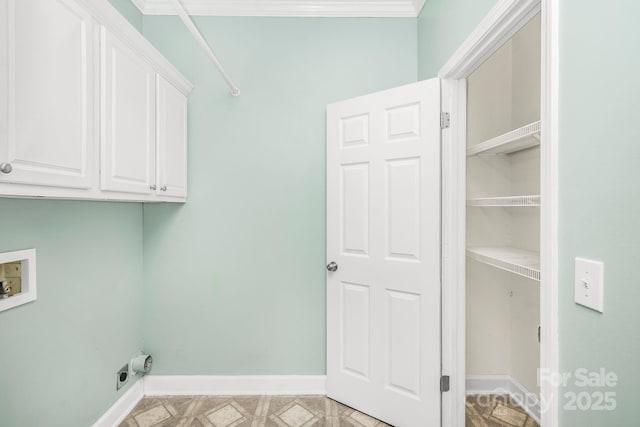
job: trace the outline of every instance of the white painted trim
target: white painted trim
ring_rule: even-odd
[[[439,71],[439,77],[443,79],[444,95],[455,92],[455,82],[468,78],[474,71],[537,13],[542,11],[542,69],[541,114],[542,129],[541,138],[541,194],[543,201],[541,205],[541,321],[542,331],[541,354],[541,369],[556,374],[559,369],[558,311],[558,115],[558,82],[559,70],[558,38],[559,0],[501,0]],[[458,206],[443,197],[443,294],[448,293],[450,299],[443,299],[443,373],[451,372],[453,386],[450,401],[443,397],[443,416],[450,416],[448,427],[464,427],[464,397],[454,389],[465,372],[465,351],[446,351],[446,334],[455,334],[459,341],[465,337],[464,314],[465,310],[464,237],[457,236],[450,229],[456,225],[446,223],[446,219],[456,222],[460,230],[465,230],[465,168],[466,158],[461,159],[459,165],[453,166],[448,159],[443,158],[443,189],[450,188],[457,192]],[[548,381],[541,381],[541,427],[558,427],[558,388]],[[452,126],[450,130],[443,132],[443,144],[452,144],[451,155],[466,148],[466,120],[453,120],[453,112],[467,107],[451,106]],[[453,295],[458,297],[452,304]]]
[[[145,396],[169,395],[259,395],[263,394],[274,395],[326,395],[326,376],[322,375],[315,376],[309,375],[269,375],[247,376],[202,376],[198,375],[188,376],[171,376],[149,375],[144,378],[144,392]]]
[[[193,85],[136,29],[107,1],[101,0],[78,0],[92,15],[100,24],[104,26],[119,39],[146,61],[160,74],[186,96],[192,91]],[[170,7],[169,3],[166,4]]]
[[[442,131],[442,303],[442,374],[451,376],[451,392],[442,394],[442,426],[465,426],[465,361],[466,341],[464,333],[465,317],[465,289],[466,205],[466,79],[458,80],[442,80],[442,111],[450,113],[451,123],[456,124]]]
[[[558,245],[558,201],[559,173],[558,158],[559,136],[558,132],[559,102],[559,0],[542,0],[541,27],[542,42],[541,57],[542,61],[541,84],[541,142],[541,242],[541,369],[551,373],[558,373],[560,369],[559,362],[559,318]],[[544,405],[541,417],[541,426],[546,427],[555,427],[559,425],[558,415],[559,387],[553,382],[544,380],[544,371],[541,371],[541,399]]]
[[[470,375],[466,377],[466,395],[472,395],[507,394],[516,402],[538,423],[540,423],[540,402],[537,397],[537,394],[529,391],[520,383],[512,377],[508,375]]]
[[[93,424],[93,427],[114,427],[119,425],[134,408],[144,396],[143,378],[138,380],[138,381],[131,385],[121,397]]]
[[[182,4],[189,15],[210,16],[278,16],[301,17],[305,16],[316,17],[416,17],[423,4],[423,0],[370,0],[366,1],[352,0],[218,0],[214,1],[206,0],[183,0]],[[134,4],[146,15],[171,15],[176,13],[167,0],[135,0]]]
[[[497,50],[530,20],[534,16],[540,11],[540,0],[500,0],[439,71],[438,76],[443,79],[462,79],[468,77]]]
[[[426,0],[413,0],[413,3],[415,12],[415,16],[418,17],[420,13],[426,2]]]
[[[21,261],[21,281],[22,289],[20,293],[4,299],[0,299],[0,312],[37,300],[36,269],[36,249],[29,249],[16,251],[0,253],[0,264]]]

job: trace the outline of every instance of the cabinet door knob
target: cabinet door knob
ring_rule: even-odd
[[[161,191],[167,191],[167,186],[166,185],[161,187]]]
[[[11,164],[6,162],[2,162],[1,164],[0,162],[0,172],[7,174],[11,173],[13,168]]]
[[[155,184],[154,185],[150,185],[150,190],[155,191],[157,187]]]

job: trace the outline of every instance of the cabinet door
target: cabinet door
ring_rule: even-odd
[[[93,155],[94,115],[94,63],[97,58],[97,40],[92,17],[75,0],[0,0],[0,29],[3,34],[0,38],[0,77],[1,81],[0,98],[2,116],[0,126],[0,162],[10,164],[11,172],[0,173],[0,182],[31,184],[59,187],[87,189],[93,187],[94,171]]]
[[[150,65],[136,52],[109,32],[106,28],[101,27],[101,78],[102,82],[101,111],[101,190],[146,194],[152,194],[155,181],[155,73]]]
[[[162,196],[186,197],[187,193],[187,98],[171,84],[161,77],[157,76],[157,151],[157,171],[158,194]]]

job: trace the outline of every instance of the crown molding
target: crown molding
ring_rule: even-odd
[[[366,1],[356,0],[182,0],[183,5],[188,14],[196,16],[246,16],[301,17],[417,17],[426,0],[370,0]],[[145,15],[174,15],[175,13],[171,5],[166,0],[132,0],[133,4]]]
[[[426,2],[426,0],[413,0],[413,2],[415,14],[414,16],[418,17],[420,13]]]

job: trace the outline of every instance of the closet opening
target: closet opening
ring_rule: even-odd
[[[538,427],[540,423],[540,392],[538,374],[541,363],[540,331],[541,317],[540,269],[541,231],[540,223],[541,189],[541,19],[538,13],[472,73],[467,79],[466,106],[466,198],[465,324],[467,427],[491,425],[514,425],[525,427]]]

